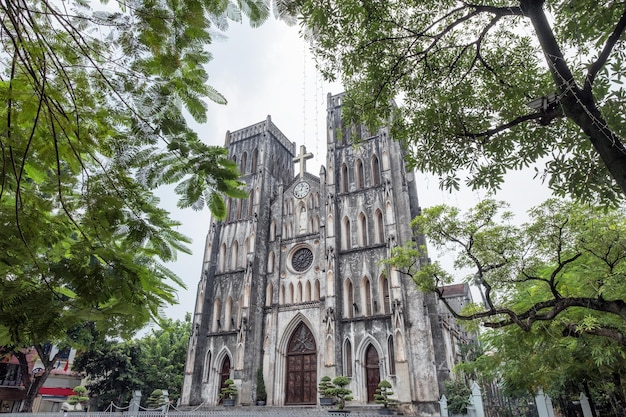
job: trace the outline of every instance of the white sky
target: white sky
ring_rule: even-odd
[[[210,49],[214,60],[208,65],[209,83],[228,99],[227,106],[210,103],[207,124],[193,125],[202,140],[211,145],[223,145],[226,131],[233,131],[261,121],[270,115],[278,128],[292,141],[299,145],[305,144],[315,158],[307,163],[307,171],[315,175],[319,175],[319,165],[325,163],[326,95],[341,93],[342,87],[338,84],[330,85],[321,80],[305,44],[298,35],[298,28],[271,19],[259,28],[251,29],[245,24],[233,24],[227,33],[228,39],[214,43]],[[194,255],[179,254],[177,262],[168,265],[187,284],[187,290],[178,291],[179,304],[165,309],[166,316],[175,319],[182,319],[187,311],[193,313],[196,296],[196,288],[200,278],[205,239],[210,223],[209,210],[196,212],[191,209],[180,210],[176,208],[176,199],[168,189],[160,193],[162,206],[170,211],[173,218],[183,222],[180,231],[194,240],[190,247]],[[496,195],[497,199],[508,201],[521,220],[527,210],[545,200],[549,195],[544,185],[533,179],[533,171],[508,176],[501,192]],[[439,190],[437,179],[417,173],[419,199],[422,208],[444,203],[468,209],[487,196],[486,192],[464,191],[452,194]],[[434,259],[439,256],[431,250],[430,257]]]

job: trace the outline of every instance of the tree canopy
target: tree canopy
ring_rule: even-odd
[[[0,341],[20,344],[26,335],[48,338],[58,327],[42,319],[40,311],[55,312],[46,319],[67,323],[69,314],[49,304],[58,301],[66,307],[83,299],[80,319],[90,319],[102,312],[114,313],[133,306],[155,310],[160,304],[172,301],[172,288],[166,281],[182,284],[156,260],[171,261],[187,240],[175,230],[177,224],[160,208],[151,190],[159,185],[179,181],[180,206],[201,208],[206,200],[215,216],[224,215],[223,194],[244,197],[234,163],[226,158],[224,148],[205,146],[184,122],[183,109],[200,121],[205,120],[205,97],[224,104],[224,99],[206,83],[208,77],[202,65],[211,58],[205,47],[211,40],[210,30],[226,27],[228,19],[240,20],[242,9],[258,24],[268,15],[265,3],[189,2],[146,2],[119,3],[115,11],[91,10],[89,2],[75,1],[61,3],[8,1],[0,5],[6,18],[0,22],[3,51],[0,55],[0,98],[5,104],[0,111],[2,165],[0,169],[0,215],[3,222],[1,276],[2,293]],[[121,315],[110,314],[112,325]]]
[[[168,390],[169,399],[176,401],[180,396],[185,364],[187,345],[191,330],[191,317],[188,313],[185,320],[165,320],[160,323],[159,328],[151,330],[150,333],[138,339],[127,341],[100,341],[96,340],[77,356],[72,369],[84,373],[89,379],[87,386],[95,402],[94,406],[100,410],[106,409],[112,402],[121,408],[128,404],[135,389],[143,392],[142,401],[145,406],[153,408],[159,405],[148,403],[149,394],[157,390]]]
[[[541,389],[552,397],[553,401],[563,411],[569,401],[578,399],[581,392],[585,393],[599,411],[599,415],[623,415],[625,403],[625,388],[622,382],[626,374],[623,348],[614,340],[581,333],[575,337],[563,333],[563,320],[539,323],[527,332],[515,326],[499,329],[494,329],[481,333],[480,340],[485,349],[482,354],[457,366],[456,370],[462,370],[487,383],[498,381],[502,391],[506,396],[519,397],[537,393]],[[576,315],[563,314],[570,320],[577,319]]]
[[[326,78],[340,77],[348,92],[344,101],[348,120],[375,126],[393,115],[394,136],[405,144],[412,167],[439,175],[441,187],[456,190],[464,180],[471,188],[499,189],[507,171],[534,167],[537,176],[545,180],[556,195],[611,204],[622,200],[626,191],[626,136],[624,75],[626,8],[622,2],[583,0],[488,0],[479,2],[402,0],[380,2],[368,0],[299,0],[298,5],[304,27],[320,66]]]
[[[458,312],[448,306],[451,314],[472,328],[482,325],[488,329],[480,334],[483,351],[461,367],[465,372],[487,381],[500,380],[509,395],[536,393],[541,387],[555,397],[565,397],[585,391],[603,405],[610,404],[606,399],[613,398],[619,409],[623,410],[626,404],[626,391],[620,381],[626,376],[623,360],[626,355],[626,216],[623,208],[609,210],[568,201],[552,199],[530,210],[528,222],[518,225],[505,203],[486,199],[464,214],[457,208],[442,205],[425,209],[413,222],[415,233],[426,237],[434,250],[451,252],[455,260],[451,267],[427,261],[425,247],[416,247],[414,243],[394,248],[389,263],[410,276],[422,290],[435,292],[445,305],[445,284],[464,274],[465,281],[477,285],[481,299]]]
[[[512,223],[512,213],[506,210],[506,203],[486,199],[463,215],[455,208],[443,205],[425,209],[412,223],[417,233],[424,235],[436,250],[447,249],[455,254],[454,269],[467,274],[466,279],[479,287],[483,299],[481,304],[475,304],[458,313],[451,309],[451,313],[460,319],[475,320],[485,327],[494,328],[516,326],[527,332],[537,323],[553,320],[560,321],[563,332],[609,337],[626,349],[626,290],[623,284],[626,273],[626,217],[623,209],[605,210],[576,203],[552,199],[529,211],[530,221],[520,226]],[[389,263],[410,275],[422,290],[436,292],[444,302],[442,285],[452,281],[452,272],[445,269],[439,262],[427,263],[423,261],[425,248],[410,243],[405,246],[393,248]]]
[[[112,2],[24,0],[10,0],[0,3],[0,123],[0,221],[2,225],[0,249],[0,347],[21,357],[19,348],[35,346],[47,372],[34,380],[23,372],[29,393],[35,393],[26,403],[26,412],[56,359],[43,356],[42,344],[50,342],[65,350],[82,344],[81,333],[127,337],[157,315],[160,306],[176,302],[175,291],[184,283],[164,266],[188,243],[166,211],[160,209],[153,191],[162,184],[176,184],[180,207],[208,208],[216,218],[225,214],[224,197],[246,197],[235,163],[227,158],[225,148],[206,145],[186,124],[186,113],[199,122],[205,121],[209,101],[225,105],[226,99],[210,85],[204,65],[212,58],[207,48],[215,35],[246,15],[252,25],[260,25],[269,15],[269,1],[259,0],[137,0]]]

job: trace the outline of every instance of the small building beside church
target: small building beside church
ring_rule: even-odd
[[[306,161],[313,156],[284,135],[269,117],[260,123],[226,134],[225,144],[230,158],[237,163],[249,193],[248,199],[228,199],[226,219],[210,224],[196,302],[181,399],[183,405],[219,405],[219,390],[227,378],[233,379],[239,390],[238,403],[254,405],[257,369],[263,370],[268,406],[318,405],[317,384],[322,376],[348,376],[354,399],[351,404],[373,404],[375,388],[382,379],[390,381],[399,401],[420,415],[439,415],[438,400],[450,372],[443,327],[435,295],[419,292],[410,278],[380,262],[389,257],[392,248],[414,238],[409,222],[420,213],[415,175],[406,169],[402,147],[392,138],[388,126],[371,132],[364,127],[352,126],[342,119],[342,95],[327,95],[327,160],[316,175],[306,171]]]

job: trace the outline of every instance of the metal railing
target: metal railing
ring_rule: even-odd
[[[343,417],[352,416],[367,417],[379,417],[378,411],[370,409],[358,410],[352,409],[345,413],[338,410],[331,413],[326,409],[316,408],[284,407],[216,407],[215,409],[207,410],[164,412],[146,411],[132,412],[128,411],[102,412],[91,412],[87,411],[67,412],[66,415],[63,411],[51,412],[29,413],[1,413],[0,417],[51,417],[55,416],[60,417],[247,417],[259,415],[266,417]]]

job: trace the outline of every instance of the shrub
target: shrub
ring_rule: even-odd
[[[453,380],[444,382],[446,397],[448,401],[448,410],[454,414],[467,414],[467,407],[470,403],[471,390],[467,386],[463,380]]]

